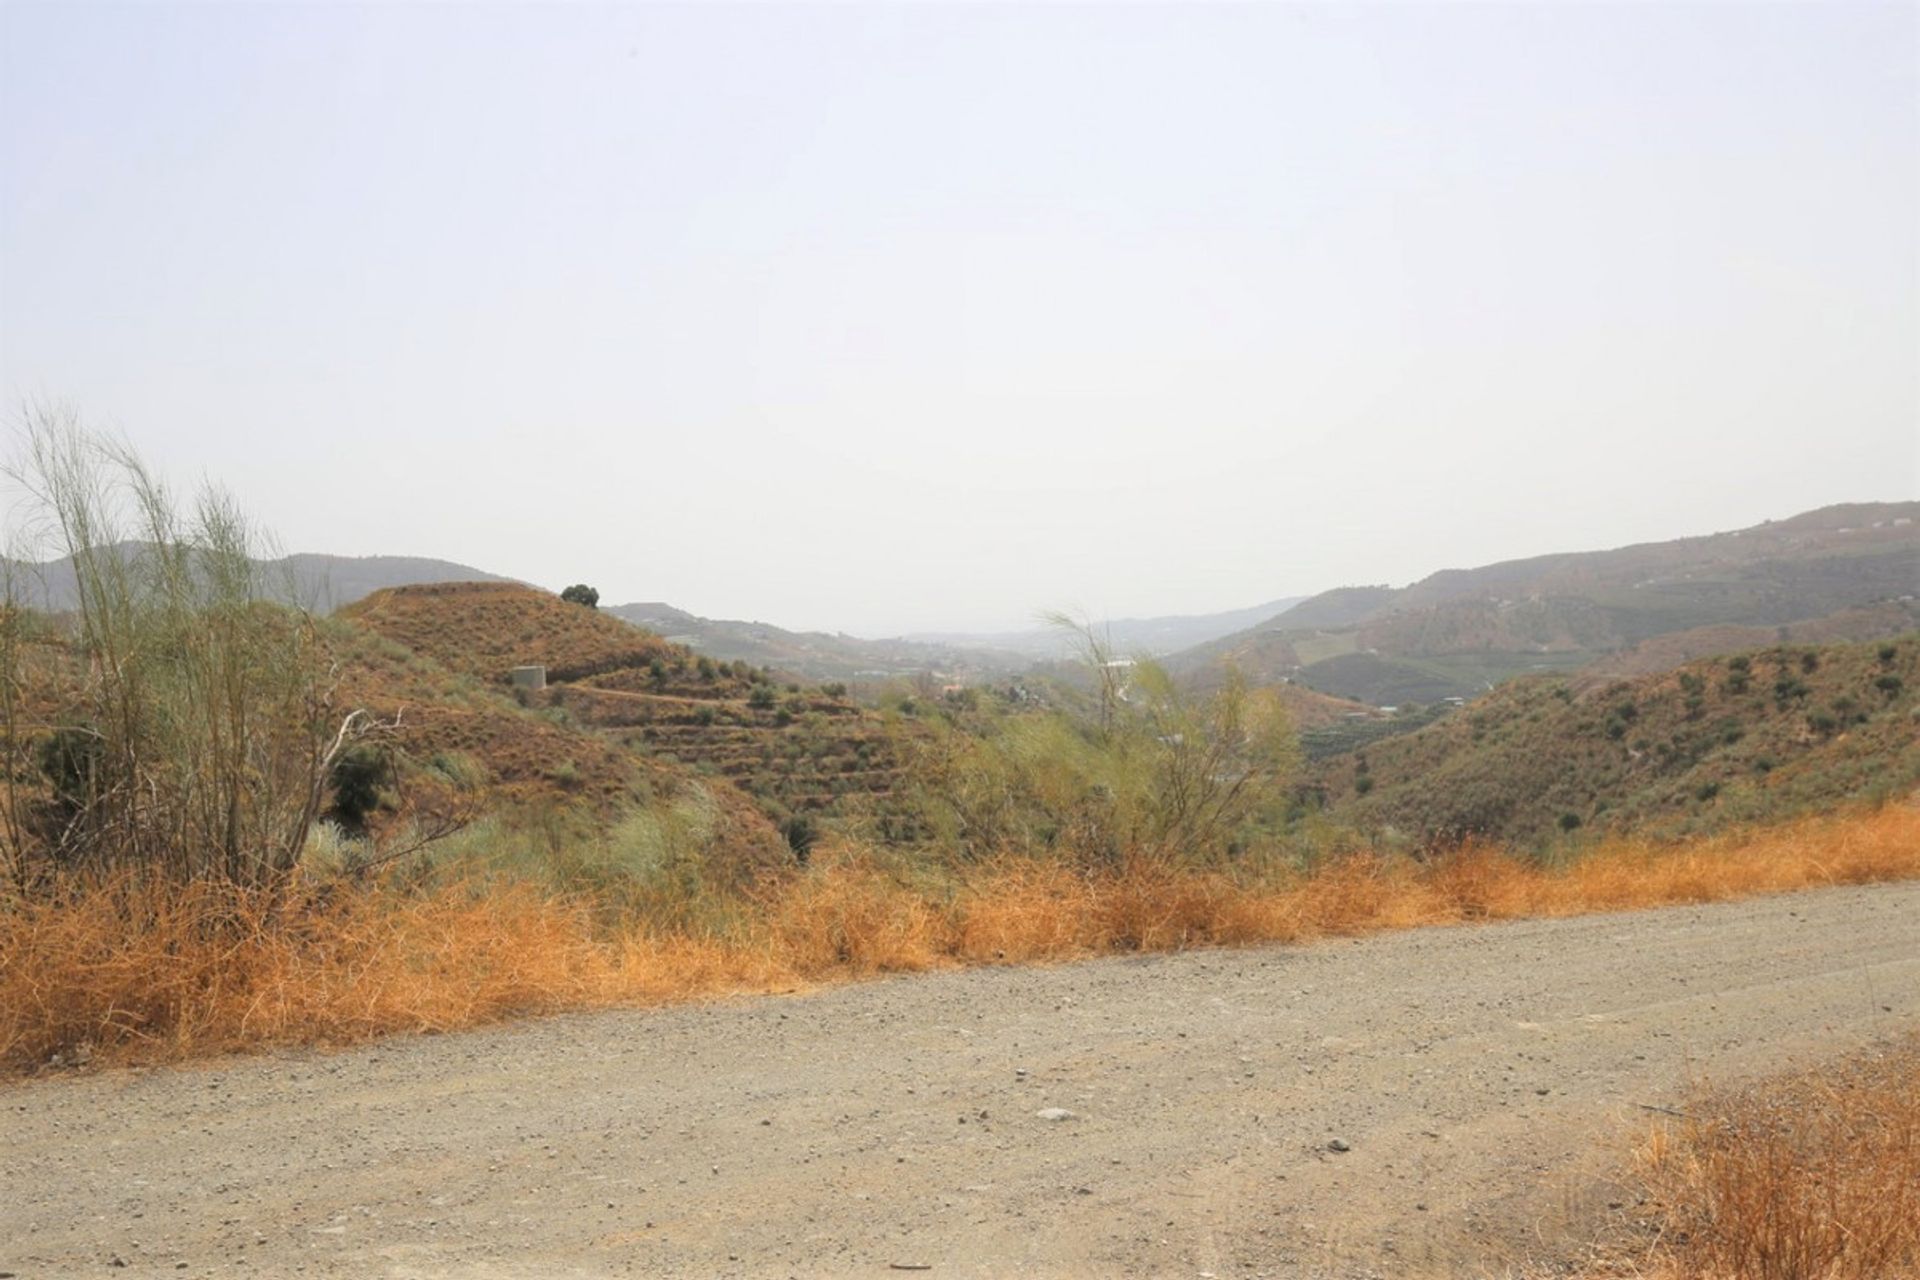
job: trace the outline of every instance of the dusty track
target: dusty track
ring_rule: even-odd
[[[1826,891],[1738,904],[1412,933],[1302,947],[1117,959],[1048,969],[977,970],[674,1010],[567,1017],[460,1036],[403,1039],[348,1053],[286,1055],[191,1068],[41,1081],[0,1089],[0,1270],[26,1277],[80,1275],[886,1275],[924,1265],[934,1276],[1239,1276],[1465,1274],[1550,1270],[1605,1205],[1604,1144],[1698,1069],[1731,1076],[1856,1043],[1920,1021],[1920,885]],[[1078,1115],[1050,1122],[1034,1113],[1056,1106]]]

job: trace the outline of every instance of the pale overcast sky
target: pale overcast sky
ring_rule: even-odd
[[[1737,527],[1827,503],[1920,496],[1920,48],[1914,4],[920,5],[117,5],[0,3],[0,396],[56,396],[126,435],[170,476],[219,478],[293,550],[437,555],[556,587],[585,579],[609,602],[659,598],[701,613],[866,633],[1021,624],[1047,606],[1116,614],[1212,611],[1353,582],[1406,581],[1443,567]]]

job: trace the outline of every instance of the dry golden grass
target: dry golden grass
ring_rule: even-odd
[[[935,889],[910,884],[855,847],[818,851],[808,872],[771,885],[724,934],[695,934],[637,922],[609,926],[602,903],[542,894],[527,886],[450,884],[427,890],[332,885],[298,888],[280,898],[208,886],[156,889],[125,880],[74,887],[58,901],[0,901],[0,1071],[36,1071],[54,1058],[144,1063],[279,1044],[347,1043],[393,1032],[450,1030],[529,1013],[663,1002],[953,965],[1045,961],[1124,951],[1288,941],[1441,924],[1700,902],[1809,887],[1920,877],[1920,810],[1893,807],[1673,846],[1615,842],[1558,871],[1488,848],[1469,848],[1431,862],[1359,854],[1310,870],[1249,876],[1141,865],[1096,874],[1034,861],[1002,860]]]
[[[1652,1276],[1709,1280],[1883,1280],[1920,1275],[1920,1035],[1898,1044],[1743,1088],[1697,1090],[1681,1122],[1655,1131],[1640,1152],[1642,1172],[1658,1229],[1637,1269]]]

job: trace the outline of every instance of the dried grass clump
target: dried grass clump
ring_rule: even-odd
[[[809,874],[781,883],[765,901],[762,920],[748,931],[752,945],[775,957],[789,971],[809,978],[869,976],[884,972],[921,971],[947,961],[953,953],[951,916],[938,905],[854,850],[841,847],[817,858]]]
[[[447,1030],[510,1015],[590,1003],[609,987],[613,959],[586,936],[578,909],[518,886],[473,893],[452,889],[427,897],[337,887],[331,893],[281,893],[204,881],[182,884],[120,876],[76,882],[58,896],[27,899],[0,907],[0,1063],[27,1068],[57,1054],[155,1060],[285,1043],[353,1041],[395,1030]]]
[[[1675,846],[1607,844],[1566,868],[1553,868],[1488,847],[1466,847],[1431,862],[1361,853],[1310,866],[1183,867],[1158,857],[1093,868],[1011,856],[945,874],[852,844],[818,850],[807,871],[768,882],[756,895],[710,911],[670,903],[612,908],[606,892],[496,877],[422,884],[301,880],[266,888],[115,875],[73,879],[54,893],[0,900],[0,1070],[35,1071],[56,1057],[150,1062],[272,1045],[352,1042],[395,1031],[449,1030],[537,1012],[663,1002],[963,964],[1049,961],[1108,953],[1301,940],[1422,926],[1708,901],[1815,886],[1920,877],[1920,810],[1893,807]]]
[[[1640,1152],[1641,1170],[1660,1230],[1643,1268],[1654,1275],[1712,1280],[1879,1280],[1920,1274],[1920,1035],[1892,1046],[1738,1089],[1698,1089],[1681,1122],[1655,1131]]]

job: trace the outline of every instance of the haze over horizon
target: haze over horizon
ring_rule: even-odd
[[[55,397],[126,436],[174,480],[218,479],[292,551],[434,556],[556,587],[586,580],[610,603],[659,599],[700,614],[867,635],[1022,628],[1047,607],[1117,617],[1222,611],[1346,584],[1413,581],[1438,569],[1736,529],[1833,503],[1920,497],[1920,18],[1909,4],[1669,6],[280,7],[0,5],[0,398]]]

